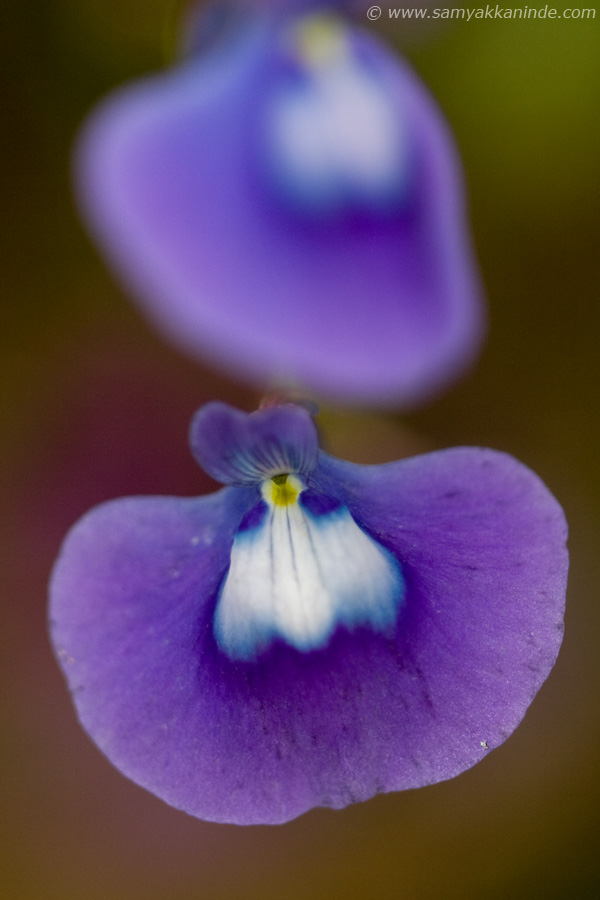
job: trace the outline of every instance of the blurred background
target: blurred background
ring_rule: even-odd
[[[200,404],[214,397],[251,409],[258,396],[180,356],[147,325],[105,268],[78,221],[71,197],[68,157],[81,119],[98,99],[117,84],[168,64],[181,5],[163,0],[19,0],[3,9],[1,67],[3,215],[0,254],[2,301],[0,409],[1,537],[0,771],[3,782],[0,897],[21,900],[275,900],[376,898],[386,900],[600,897],[598,850],[600,842],[600,414],[600,252],[600,20],[488,20],[409,27],[400,21],[362,22],[405,53],[437,97],[456,134],[466,169],[475,238],[491,310],[491,332],[478,367],[429,406],[402,418],[324,409],[321,422],[329,450],[357,461],[379,462],[422,450],[460,444],[488,445],[511,452],[536,470],[563,504],[570,522],[572,563],[565,640],[559,661],[518,730],[504,746],[456,780],[414,792],[383,796],[343,811],[315,810],[284,826],[242,828],[196,822],[127,781],[102,757],[78,726],[45,633],[46,581],[67,528],[94,503],[123,494],[201,494],[212,486],[187,453],[187,421]]]

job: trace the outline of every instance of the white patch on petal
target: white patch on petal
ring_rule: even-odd
[[[368,626],[378,631],[386,631],[394,625],[404,593],[404,581],[396,559],[358,526],[346,508],[342,507],[319,517],[307,512],[295,498],[286,503],[273,498],[272,481],[264,482],[263,493],[268,508],[263,522],[259,526],[237,533],[232,550],[230,569],[222,588],[215,615],[215,635],[220,648],[232,659],[251,659],[278,637],[302,652],[324,647],[337,627]],[[288,481],[300,484],[299,494],[303,488],[299,479],[290,475]]]
[[[342,27],[329,24],[320,31],[309,23],[298,37],[305,78],[295,86],[289,84],[274,97],[267,120],[267,132],[273,166],[284,190],[301,205],[318,208],[337,204],[343,200],[363,201],[367,206],[397,200],[406,188],[408,164],[407,142],[398,113],[386,86],[354,57]]]

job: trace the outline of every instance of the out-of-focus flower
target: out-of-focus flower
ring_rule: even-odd
[[[301,387],[323,397],[355,403],[408,404],[422,399],[467,366],[478,349],[482,330],[482,303],[465,218],[463,188],[455,148],[444,121],[424,87],[406,65],[371,36],[341,21],[320,16],[294,18],[245,13],[218,38],[189,37],[202,48],[169,72],[124,89],[99,108],[84,131],[76,163],[82,208],[106,253],[159,327],[182,347],[259,384]]]
[[[451,778],[476,763],[511,734],[554,663],[561,641],[567,564],[566,527],[560,507],[536,475],[508,455],[485,449],[452,449],[380,466],[362,467],[320,453],[313,421],[305,409],[290,404],[261,410],[248,416],[216,402],[201,409],[191,427],[193,454],[209,474],[229,486],[196,500],[167,497],[121,499],[95,508],[76,525],[66,540],[52,577],[50,617],[54,644],[83,726],[118,769],[171,804],[201,818],[238,823],[282,823],[319,804],[337,807],[383,792],[418,787]]]

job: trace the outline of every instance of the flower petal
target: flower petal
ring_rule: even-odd
[[[317,432],[309,411],[301,406],[289,403],[259,410],[251,414],[244,413],[218,401],[203,406],[194,417],[190,431],[190,441],[193,455],[203,469],[215,479],[225,484],[250,485],[279,474],[288,473],[307,473],[316,466],[319,452]]]
[[[452,139],[432,100],[405,63],[386,51],[373,37],[347,26],[347,40],[358,67],[378,86],[401,126],[411,153],[410,180],[401,206],[363,214],[353,207],[348,177],[357,160],[339,156],[341,150],[322,138],[330,157],[323,178],[333,178],[331,166],[343,166],[343,180],[332,188],[343,206],[313,217],[293,208],[266,185],[261,150],[270,109],[278,108],[291,64],[285,54],[288,21],[257,16],[214,49],[168,73],[123,90],[101,107],[84,132],[78,158],[78,179],[83,208],[101,244],[157,324],[181,346],[258,383],[296,384],[322,395],[353,402],[416,402],[467,366],[479,345],[483,321],[478,282],[465,220],[462,181]],[[344,192],[351,204],[344,213]]]
[[[337,498],[348,506],[358,522],[394,553],[401,562],[407,583],[406,611],[399,627],[394,651],[401,673],[392,694],[400,705],[406,704],[404,722],[391,709],[387,711],[399,729],[396,746],[415,765],[411,777],[391,775],[388,790],[450,778],[477,761],[481,747],[493,749],[512,733],[555,662],[562,639],[568,556],[566,546],[567,528],[561,507],[536,475],[512,457],[489,449],[457,448],[377,467],[360,467],[321,455],[322,464],[312,478],[321,489],[330,491],[337,485]]]
[[[278,642],[252,663],[232,660],[217,647],[213,627],[215,606],[237,528],[261,495],[256,488],[231,488],[201,500],[131,499],[108,504],[87,515],[67,539],[52,579],[51,615],[56,653],[69,681],[82,723],[105,753],[124,773],[176,806],[204,819],[239,823],[284,822],[317,805],[340,807],[379,792],[414,787],[452,777],[470,766],[512,733],[554,661],[561,641],[566,570],[565,525],[559,506],[535,475],[511,458],[491,451],[461,449],[366,469],[323,456],[309,484],[346,505],[358,523],[398,559],[406,581],[406,595],[394,634],[339,628],[325,648],[304,653]]]

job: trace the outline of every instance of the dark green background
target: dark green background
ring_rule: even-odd
[[[181,357],[150,329],[104,267],[78,222],[70,195],[69,153],[79,122],[98,98],[116,84],[166,64],[173,43],[177,10],[163,0],[17,0],[2,11],[2,215],[1,450],[1,774],[3,781],[0,896],[17,900],[327,900],[400,900],[599,897],[600,789],[600,611],[599,296],[600,20],[474,21],[430,29],[393,22],[386,36],[409,56],[447,113],[464,157],[475,237],[489,301],[492,328],[479,364],[466,379],[426,408],[400,419],[324,410],[322,427],[331,450],[362,461],[380,461],[423,449],[459,444],[489,445],[509,451],[536,469],[565,507],[571,526],[572,565],[565,642],[558,664],[513,738],[478,766],[456,780],[416,792],[388,796],[335,813],[318,809],[283,827],[240,828],[202,823],[177,812],[127,781],[105,761],[78,727],[45,634],[45,584],[62,536],[75,519],[97,501],[129,493],[201,493],[211,486],[186,452],[189,415],[206,399],[218,398],[251,408],[256,395]],[[384,17],[371,29],[386,33]]]

